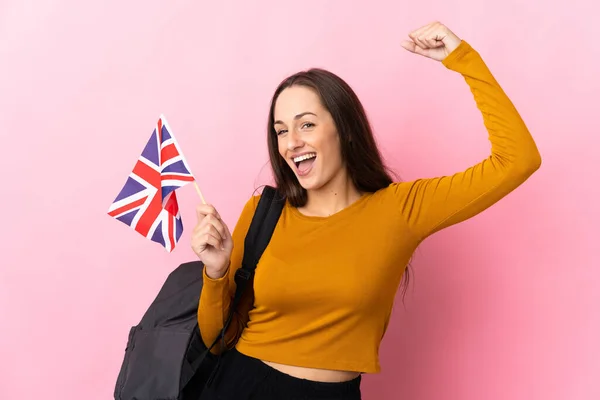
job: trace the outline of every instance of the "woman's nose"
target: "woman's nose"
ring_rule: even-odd
[[[298,132],[294,131],[290,131],[288,135],[288,149],[290,150],[294,150],[301,147],[304,144]]]

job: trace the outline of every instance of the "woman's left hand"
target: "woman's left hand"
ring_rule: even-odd
[[[401,46],[411,52],[417,54],[433,59],[437,61],[441,61],[445,58],[455,49],[460,45],[461,39],[455,35],[452,31],[438,21],[424,26],[412,32],[408,35],[411,40],[403,41]]]

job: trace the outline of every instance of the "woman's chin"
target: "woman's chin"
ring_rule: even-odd
[[[323,185],[321,181],[315,177],[303,177],[297,176],[298,181],[302,187],[303,188],[308,191],[316,190],[320,189]]]
[[[313,168],[307,172],[309,173],[303,174],[299,173],[296,169],[294,172],[297,180],[302,188],[308,191],[313,191],[321,189],[325,185],[325,181],[323,175],[318,172],[320,171],[316,168]]]

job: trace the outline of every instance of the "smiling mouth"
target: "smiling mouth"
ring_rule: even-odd
[[[311,162],[314,162],[314,160],[316,157],[316,153],[309,153],[304,155],[296,157],[293,158],[293,162],[295,163],[296,167],[299,167],[301,163],[305,161],[312,160]]]
[[[316,153],[309,153],[301,156],[295,157],[292,160],[296,167],[297,173],[302,176],[307,174],[311,169],[316,159]]]

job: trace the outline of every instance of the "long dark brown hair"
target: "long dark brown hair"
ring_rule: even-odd
[[[293,207],[301,207],[305,205],[308,199],[307,192],[300,184],[292,170],[280,154],[278,148],[278,140],[274,125],[274,108],[279,95],[287,88],[294,86],[302,86],[310,88],[317,93],[323,106],[331,115],[340,138],[340,143],[342,160],[356,188],[362,193],[373,193],[390,185],[393,181],[391,175],[395,175],[385,165],[375,140],[372,129],[363,106],[352,88],[341,78],[329,71],[317,67],[291,75],[282,81],[275,91],[271,101],[268,119],[267,134],[268,150],[276,186]],[[410,278],[409,267],[403,275],[404,293]]]

